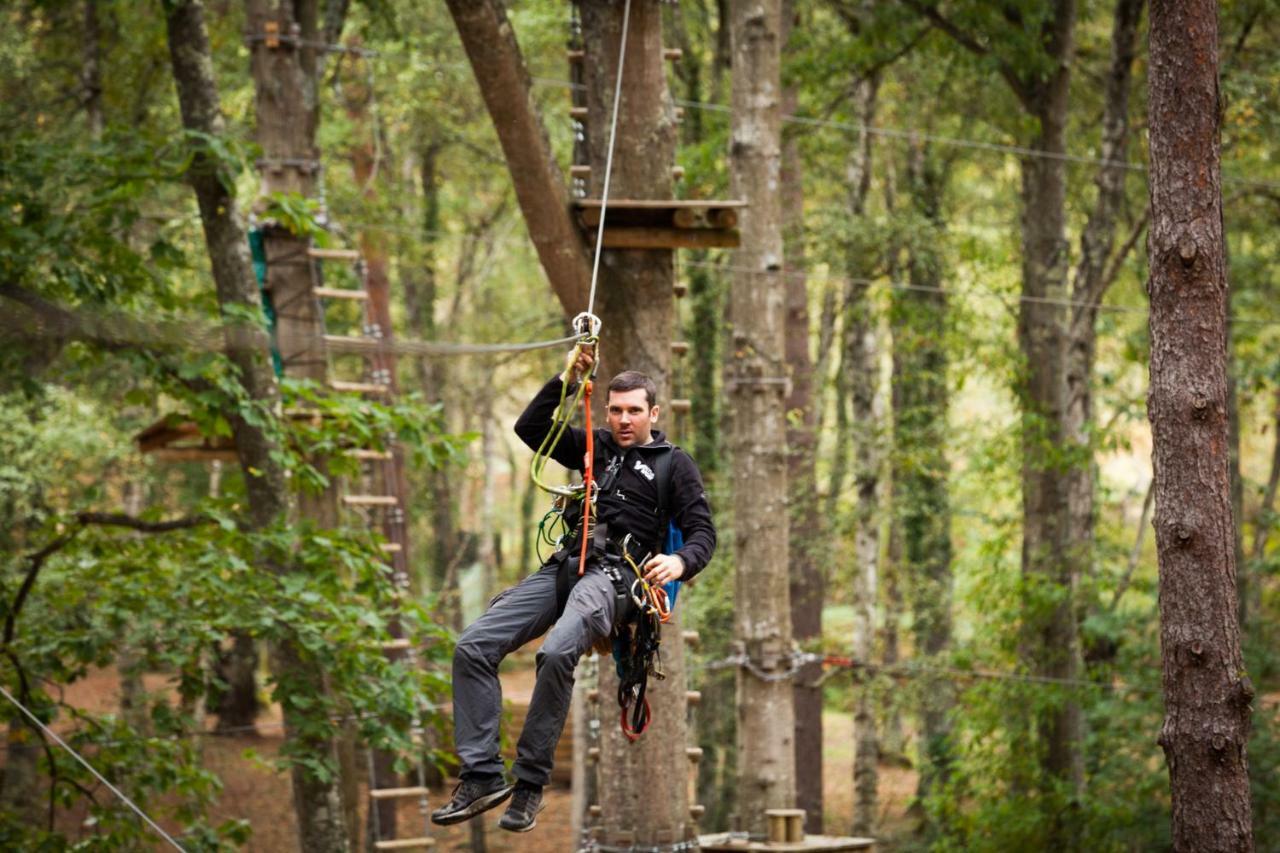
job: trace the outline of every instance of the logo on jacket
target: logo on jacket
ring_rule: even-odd
[[[641,460],[637,459],[635,462],[634,469],[642,474],[647,479],[652,482],[655,478],[655,474],[653,470]]]

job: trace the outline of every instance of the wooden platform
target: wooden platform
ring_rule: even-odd
[[[173,415],[169,415],[157,421],[137,434],[134,439],[141,453],[166,461],[234,461],[238,459],[235,447],[230,438],[209,439],[202,435],[195,422]]]
[[[741,244],[737,227],[739,210],[748,206],[744,201],[610,199],[604,213],[605,223],[603,242],[604,248],[657,249],[698,248],[734,248]],[[588,239],[594,242],[601,219],[602,204],[600,199],[576,199],[572,202],[579,225]]]
[[[725,853],[797,853],[801,851],[863,851],[874,850],[875,840],[870,838],[848,837],[837,837],[821,835],[807,835],[803,841],[789,842],[776,842],[750,841],[740,838],[734,838],[731,832],[699,836],[698,843],[702,851],[721,851]]]

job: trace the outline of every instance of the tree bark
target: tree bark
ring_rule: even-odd
[[[228,353],[249,398],[270,410],[279,397],[268,351],[243,347],[234,328],[239,316],[262,311],[257,284],[250,265],[248,243],[234,197],[217,173],[218,165],[204,150],[196,151],[188,175],[197,199],[219,302],[228,328]],[[221,135],[223,123],[201,2],[166,2],[166,15],[171,61],[185,128],[212,136]],[[256,423],[232,412],[229,417],[249,501],[248,524],[251,530],[263,530],[283,518],[288,504],[287,484],[274,442]],[[299,848],[308,851],[347,851],[349,847],[338,783],[298,763],[292,769],[294,804],[300,832]],[[285,682],[308,685],[317,693],[324,691],[324,675],[289,642],[285,640],[271,650],[275,674]],[[332,740],[311,734],[298,713],[287,700],[284,704],[285,737],[299,749],[332,769],[338,765]],[[289,567],[264,560],[267,570],[285,573]]]
[[[794,638],[802,648],[818,652],[822,646],[822,608],[825,596],[824,549],[825,524],[813,501],[817,487],[815,463],[816,433],[806,267],[804,251],[804,202],[801,152],[795,135],[782,135],[781,197],[786,279],[785,354],[790,370],[790,388],[786,402],[787,415],[788,478],[792,551],[790,577],[791,614]],[[806,810],[805,832],[821,835],[824,821],[823,778],[823,689],[818,683],[823,671],[820,662],[807,663],[796,676],[794,686],[795,717],[795,766],[809,770],[796,776],[796,807]],[[786,44],[796,23],[795,0],[783,0],[781,13],[782,43]],[[782,89],[781,108],[786,115],[797,111],[798,91],[793,84]]]
[[[1220,169],[1217,5],[1209,0],[1178,3],[1154,0],[1151,9],[1149,93],[1151,230],[1149,239],[1151,364],[1149,402],[1156,483],[1155,522],[1160,588],[1162,678],[1166,715],[1160,736],[1170,773],[1173,847],[1179,851],[1253,851],[1247,745],[1253,689],[1244,671],[1236,609],[1235,525],[1232,517],[1228,452],[1227,283],[1224,254]]]
[[[567,315],[572,316],[585,309],[590,285],[591,270],[584,253],[585,243],[570,214],[568,193],[532,95],[530,81],[514,31],[499,0],[448,0],[448,5],[498,136],[529,234],[551,286]]]
[[[742,827],[753,833],[765,832],[765,809],[792,807],[795,799],[794,706],[792,686],[787,680],[767,681],[753,673],[786,671],[793,647],[788,569],[790,548],[787,506],[786,380],[784,256],[780,197],[781,142],[780,77],[781,21],[779,0],[730,0],[732,71],[731,183],[734,196],[750,202],[741,217],[742,248],[735,251],[730,303],[731,346],[725,384],[729,403],[737,587],[736,600],[753,606],[736,608],[736,648],[751,664],[738,672],[738,791]]]

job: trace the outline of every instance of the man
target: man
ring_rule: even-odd
[[[512,798],[499,826],[518,833],[532,829],[542,808],[542,788],[549,782],[555,749],[569,709],[576,665],[581,655],[610,633],[620,617],[619,592],[604,567],[618,564],[623,541],[630,533],[633,560],[654,554],[641,566],[646,580],[655,586],[695,576],[711,558],[717,537],[700,475],[694,461],[653,428],[659,416],[654,382],[643,374],[629,370],[615,377],[608,386],[607,429],[595,430],[596,521],[586,571],[578,577],[579,528],[536,573],[494,598],[486,612],[463,632],[455,651],[453,669],[455,743],[461,766],[460,781],[451,802],[434,812],[431,819],[440,825],[465,821]],[[506,783],[498,745],[502,693],[496,671],[502,658],[550,629],[536,657],[536,683],[512,770],[515,786]],[[562,374],[551,379],[532,400],[515,425],[515,432],[535,451],[549,433],[564,384],[573,391],[578,377],[589,375],[594,355],[580,349]],[[570,427],[550,452],[550,457],[573,470],[585,469],[586,431]],[[661,507],[684,535],[684,544],[674,555],[659,554],[669,526]],[[659,496],[658,486],[665,481],[668,493]]]

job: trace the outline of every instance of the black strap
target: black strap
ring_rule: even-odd
[[[666,526],[671,520],[671,511],[672,471],[676,450],[675,446],[670,446],[657,455],[653,465],[658,498],[658,510],[659,518],[662,522],[662,531],[661,535],[665,540],[666,532]]]

